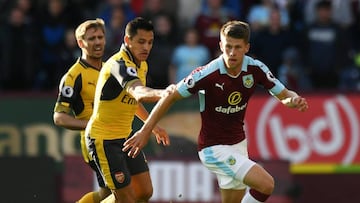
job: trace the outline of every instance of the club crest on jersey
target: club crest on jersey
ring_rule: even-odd
[[[74,91],[72,87],[70,86],[64,86],[61,91],[61,94],[65,97],[71,97],[73,95]]]
[[[125,177],[124,173],[120,171],[121,172],[116,172],[114,175],[115,178],[117,182],[122,183],[124,182],[125,178]]]
[[[193,77],[191,76],[193,75],[189,75],[185,80],[184,83],[186,84],[187,88],[191,88],[194,87],[195,83],[195,81]]]
[[[272,82],[274,82],[276,79],[271,72],[272,71],[268,71],[266,74],[268,80]]]
[[[242,77],[243,83],[243,84],[246,88],[250,88],[254,85],[254,81],[253,76],[252,74],[248,74],[250,75],[246,75]]]
[[[230,165],[235,165],[236,161],[236,159],[232,156],[230,156],[226,161],[227,164]]]
[[[137,73],[136,68],[132,67],[127,67],[127,73],[131,76],[137,77]]]

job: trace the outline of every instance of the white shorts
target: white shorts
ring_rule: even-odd
[[[217,176],[218,183],[220,188],[225,189],[237,189],[241,190],[246,188],[246,186],[243,182],[244,177],[253,165],[255,165],[255,162],[249,159],[247,149],[247,143],[246,139],[241,142],[233,145],[216,145],[205,148],[198,152],[201,162],[212,172]]]

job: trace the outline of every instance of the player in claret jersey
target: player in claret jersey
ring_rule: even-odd
[[[306,100],[295,92],[288,89],[278,80],[274,77],[265,64],[246,55],[250,47],[249,41],[250,35],[250,29],[247,23],[239,21],[230,21],[223,25],[220,35],[220,48],[223,54],[205,66],[197,68],[188,76],[178,84],[173,93],[161,99],[154,108],[142,128],[131,138],[125,142],[123,150],[129,150],[128,155],[133,157],[138,155],[140,149],[145,146],[148,141],[151,131],[161,117],[175,101],[197,93],[199,96],[202,124],[198,140],[198,152],[201,162],[212,172],[216,175],[220,189],[222,199],[222,203],[254,203],[265,202],[274,190],[274,179],[263,167],[248,158],[246,136],[244,130],[244,119],[247,105],[257,86],[261,86],[267,90],[287,107],[294,108],[304,112],[308,107]],[[250,187],[247,193],[245,187]]]

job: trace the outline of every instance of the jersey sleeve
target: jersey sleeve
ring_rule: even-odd
[[[186,77],[177,84],[177,89],[180,95],[184,97],[188,97],[196,93],[201,89],[201,85],[200,80],[204,80],[205,76],[205,74],[203,74],[202,69],[205,67],[199,67],[195,69]],[[204,81],[201,82],[204,83]]]
[[[67,72],[62,78],[59,85],[59,92],[58,96],[57,101],[54,108],[54,112],[61,112],[70,113],[72,110],[73,105],[76,100],[79,96],[82,86],[81,76],[82,75],[71,72]]]
[[[275,95],[279,94],[285,87],[272,73],[266,65],[260,61],[256,60],[256,61],[258,64],[261,71],[259,83],[266,89],[271,93],[269,94]]]
[[[131,64],[126,64],[124,60],[113,60],[110,62],[111,68],[111,73],[116,79],[123,88],[130,82],[134,80],[139,79],[136,67]]]
[[[188,97],[192,95],[192,94],[193,93],[189,92],[189,88],[191,88],[191,86],[194,82],[194,80],[192,76],[193,75],[189,75],[188,77],[184,79],[179,82],[178,81],[177,88],[177,89],[179,93],[182,97]]]

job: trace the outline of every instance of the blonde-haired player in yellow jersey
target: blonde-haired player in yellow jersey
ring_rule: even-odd
[[[96,89],[94,104],[94,110],[90,120],[86,128],[86,139],[87,145],[90,155],[95,161],[97,165],[101,170],[103,176],[107,187],[111,190],[114,195],[106,199],[106,202],[127,203],[144,202],[148,202],[152,195],[153,189],[148,167],[146,159],[143,153],[135,158],[131,158],[127,156],[127,152],[122,152],[122,147],[127,138],[132,135],[132,125],[135,115],[143,121],[148,117],[148,113],[141,102],[155,102],[159,100],[161,96],[166,95],[166,90],[156,89],[146,87],[146,75],[148,70],[148,66],[146,61],[152,48],[154,39],[153,25],[148,21],[143,18],[139,17],[130,21],[127,25],[125,31],[124,42],[119,51],[109,58],[103,67],[100,73]],[[168,146],[169,138],[167,133],[162,129],[156,126],[152,132],[154,133],[158,142]]]
[[[77,202],[82,203],[98,203],[107,196],[111,194],[110,190],[106,187],[100,172],[93,160],[88,155],[87,149],[85,145],[85,139],[84,134],[86,125],[93,111],[93,103],[96,85],[99,73],[102,67],[105,44],[105,27],[103,19],[96,19],[94,20],[88,20],[80,24],[75,31],[75,35],[78,45],[82,52],[82,56],[77,60],[63,77],[61,80],[59,87],[59,92],[56,104],[55,105],[53,117],[54,123],[58,126],[73,130],[80,130],[82,154],[85,161],[96,173],[100,189],[86,194]]]

